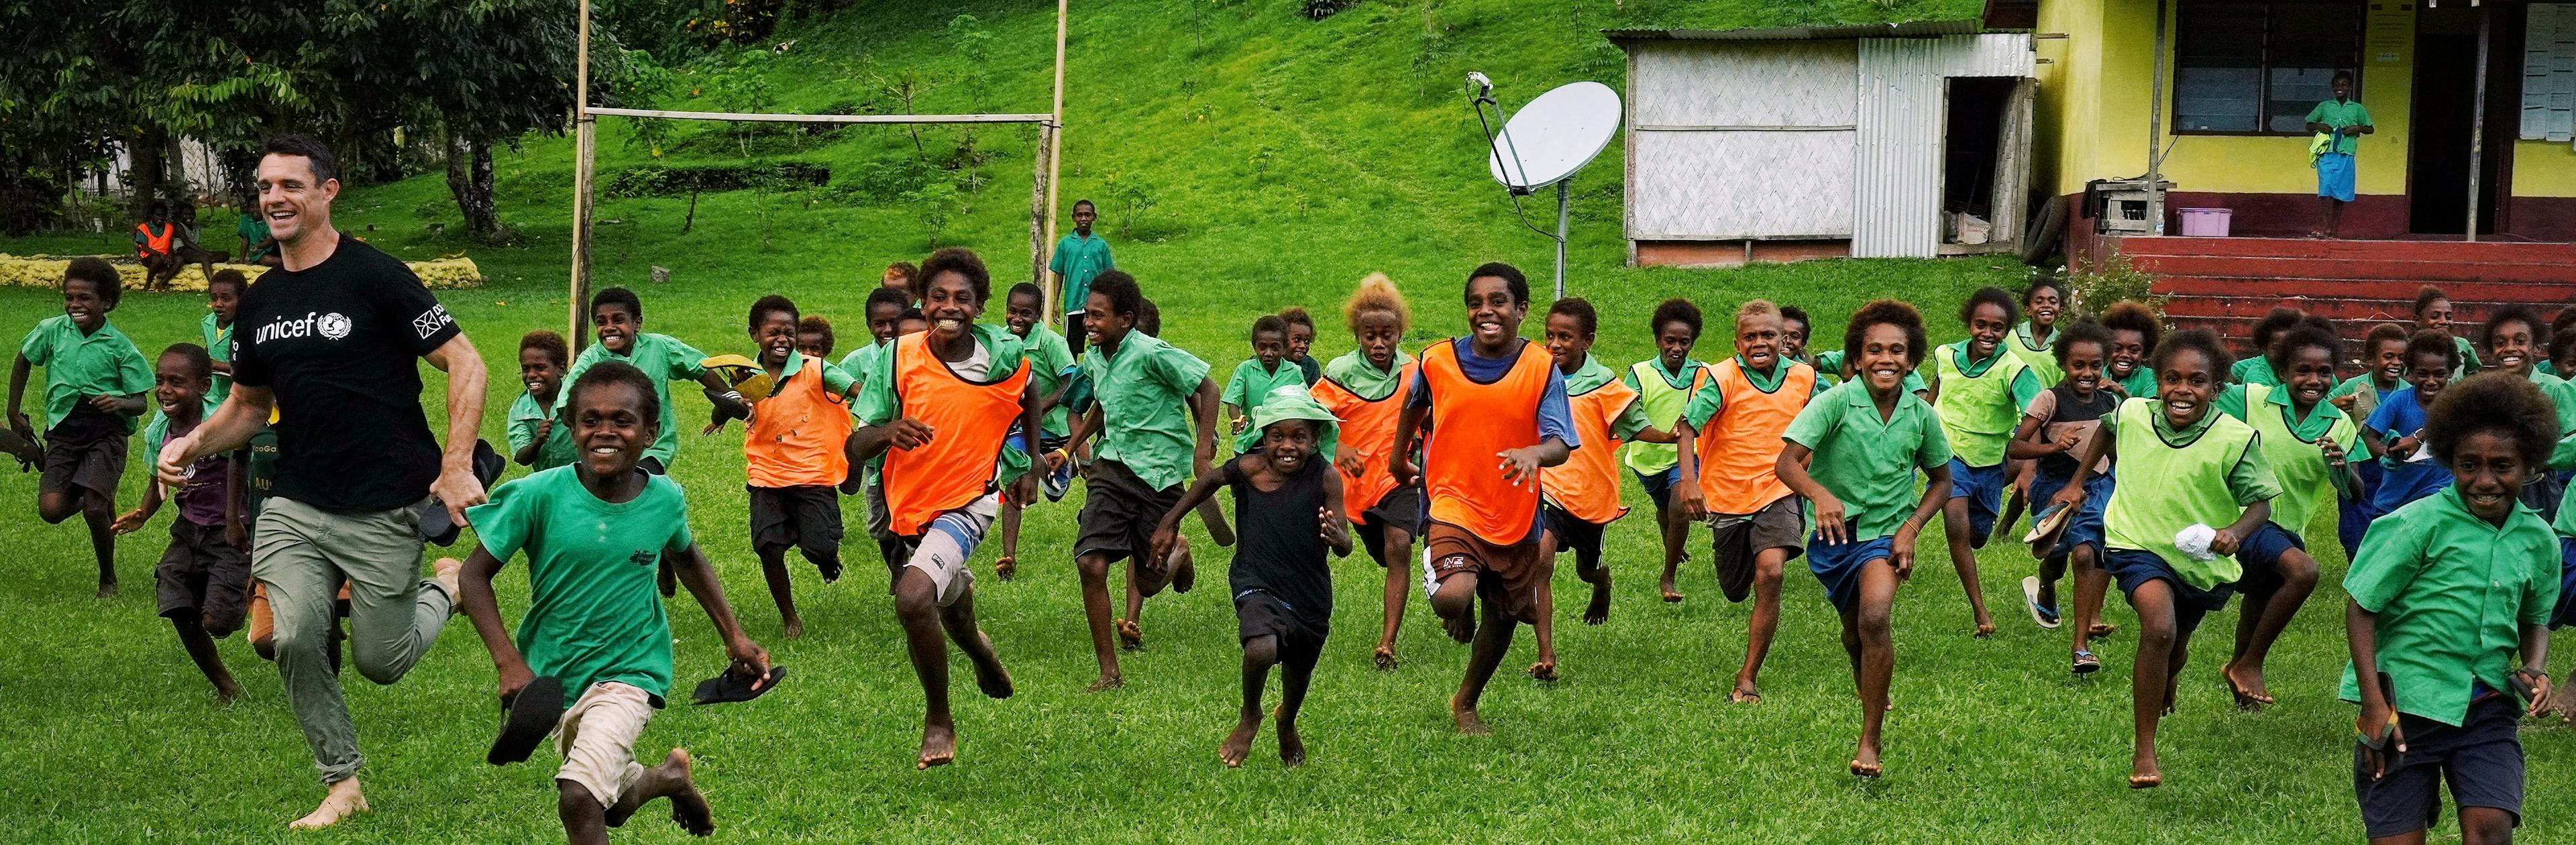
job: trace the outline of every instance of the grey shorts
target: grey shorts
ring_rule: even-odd
[[[1754,577],[1755,559],[1762,551],[1775,548],[1787,549],[1787,559],[1794,560],[1802,554],[1805,541],[1804,499],[1791,494],[1782,498],[1749,515],[1713,514],[1708,518],[1713,534],[1716,570],[1722,590],[1730,601],[1740,602],[1748,594]]]

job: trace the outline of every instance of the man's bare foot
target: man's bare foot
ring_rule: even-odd
[[[1598,584],[1593,591],[1592,597],[1584,612],[1582,619],[1585,624],[1595,626],[1605,624],[1609,615],[1611,594],[1607,584]]]
[[[1754,685],[1739,679],[1735,687],[1729,694],[1729,701],[1738,704],[1757,704],[1762,702],[1762,696]]]
[[[1219,752],[1220,760],[1230,768],[1240,767],[1248,756],[1252,740],[1257,734],[1260,719],[1256,716],[1239,722],[1222,743]]]
[[[1298,768],[1306,761],[1306,749],[1298,732],[1293,717],[1282,715],[1279,709],[1274,708],[1273,713],[1274,726],[1279,740],[1281,759],[1286,768]]]
[[[367,812],[369,808],[360,790],[358,781],[354,776],[331,784],[327,795],[317,808],[305,816],[289,823],[290,830],[316,830],[334,825],[351,815]]]
[[[1455,641],[1462,644],[1472,642],[1475,635],[1474,611],[1470,609],[1461,613],[1455,617],[1442,619],[1443,630]]]
[[[979,689],[984,694],[993,699],[1008,699],[1015,693],[1015,686],[1010,676],[996,656],[989,659],[977,659],[970,655],[970,660]],[[985,655],[993,655],[992,643],[988,634],[978,631]]]
[[[1877,744],[1864,740],[1858,746],[1855,756],[1849,765],[1849,770],[1854,776],[1867,779],[1879,778],[1883,773],[1880,750]]]
[[[956,744],[953,722],[945,719],[926,723],[916,768],[922,770],[951,763],[954,759]]]
[[[783,636],[788,639],[798,639],[804,634],[800,617],[790,616],[783,619]]]
[[[1544,682],[1552,682],[1558,679],[1558,674],[1556,668],[1556,661],[1552,658],[1544,658],[1529,667],[1527,671],[1532,678]]]
[[[1095,693],[1112,689],[1123,688],[1123,676],[1115,672],[1109,672],[1102,675],[1084,689],[1088,693]]]
[[[1377,668],[1381,670],[1392,670],[1398,667],[1400,661],[1392,643],[1381,643],[1374,651],[1373,659]]]
[[[433,564],[433,579],[450,598],[452,605],[451,613],[461,612],[460,583],[462,561],[454,558],[439,558]]]
[[[98,586],[95,597],[104,600],[117,598],[119,594],[119,586],[117,581],[102,581]]]
[[[1001,557],[996,561],[994,570],[997,578],[1006,582],[1014,579],[1016,572],[1016,562],[1013,556],[1006,555]]]
[[[694,836],[703,837],[711,835],[715,827],[710,804],[695,787],[692,776],[693,758],[684,748],[673,748],[661,769],[664,775],[676,778],[677,783],[668,794],[674,823],[684,831]]]
[[[1115,625],[1123,649],[1131,651],[1141,650],[1144,645],[1144,641],[1139,623],[1135,620],[1125,619],[1118,619]]]
[[[2263,676],[2259,669],[2241,670],[2237,665],[2231,664],[2222,668],[2222,680],[2227,685],[2238,709],[2248,711],[2258,711],[2268,705],[2275,703],[2274,699],[2266,694]]]

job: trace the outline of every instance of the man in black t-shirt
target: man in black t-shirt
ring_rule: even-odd
[[[329,655],[335,596],[343,582],[349,586],[351,651],[359,673],[382,685],[401,679],[435,640],[455,604],[457,562],[441,559],[434,581],[418,578],[422,547],[415,513],[433,497],[460,526],[464,509],[486,500],[471,465],[486,387],[485,364],[451,317],[404,264],[332,227],[329,209],[340,188],[331,151],[309,138],[285,137],[269,141],[256,173],[261,211],[281,249],[282,266],[263,275],[240,302],[235,323],[232,391],[212,417],[188,435],[170,439],[160,455],[158,476],[174,486],[194,459],[242,448],[275,407],[278,458],[271,496],[257,521],[252,573],[266,588],[276,625],[276,664],[329,793],[319,807],[290,826],[300,829],[323,827],[367,808],[355,774],[363,762]],[[421,407],[420,358],[447,372],[448,445],[442,451]]]

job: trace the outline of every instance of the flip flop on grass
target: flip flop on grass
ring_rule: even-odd
[[[2036,624],[2045,629],[2054,630],[2060,626],[2061,617],[2058,609],[2041,604],[2039,597],[2042,587],[2040,579],[2035,576],[2026,576],[2021,583],[2026,602],[2026,608]]]

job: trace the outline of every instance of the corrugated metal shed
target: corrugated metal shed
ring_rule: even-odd
[[[1941,242],[1940,219],[1943,190],[1943,149],[1947,128],[1947,80],[1952,77],[2032,77],[2034,65],[2028,37],[2016,35],[1969,35],[1922,39],[1864,39],[1859,41],[1857,146],[1852,253],[1853,257],[1922,257],[1937,254]]]

